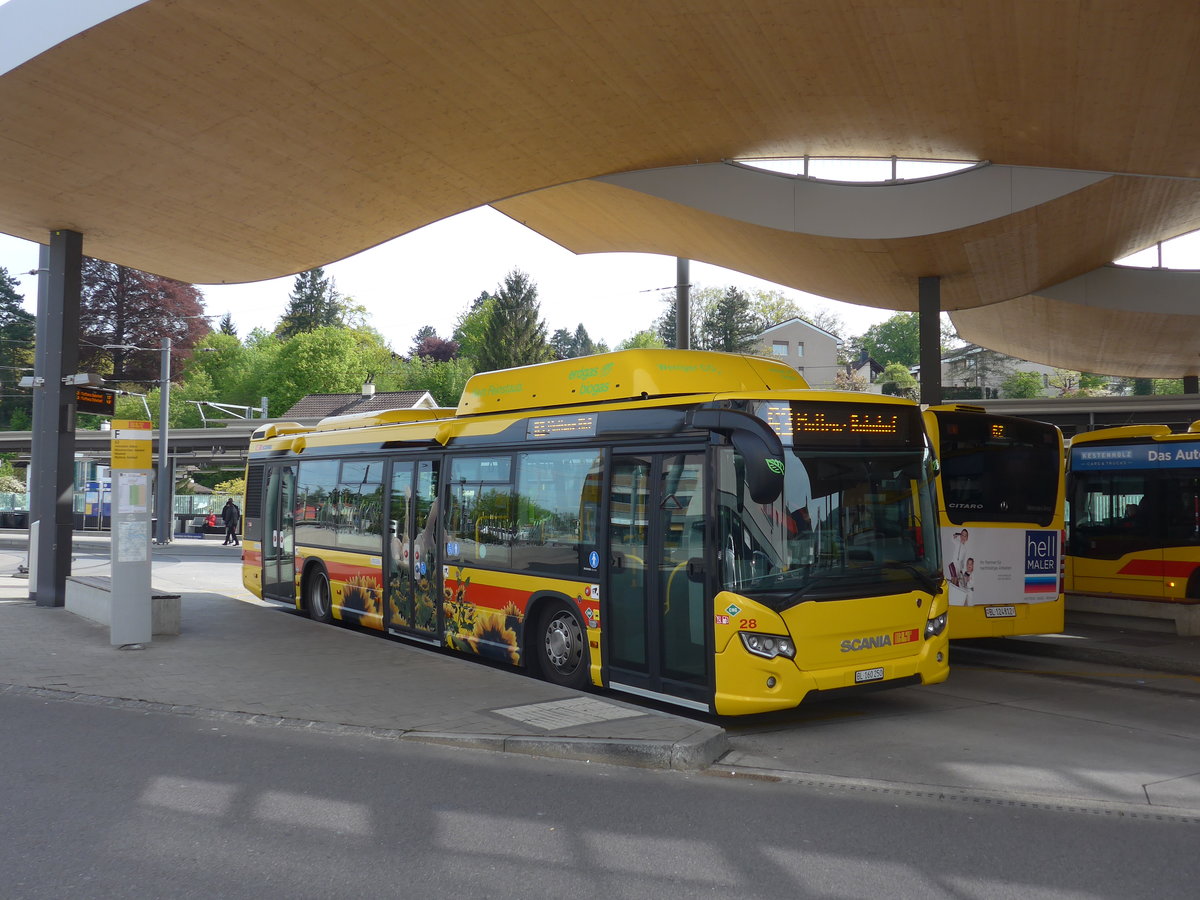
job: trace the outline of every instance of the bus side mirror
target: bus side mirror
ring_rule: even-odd
[[[751,498],[755,503],[766,504],[774,502],[782,493],[784,478],[783,446],[779,436],[763,421],[747,413],[734,410],[698,409],[688,413],[687,424],[693,427],[727,434],[736,451],[744,458],[746,485]]]

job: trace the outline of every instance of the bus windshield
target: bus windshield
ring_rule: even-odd
[[[741,458],[732,449],[724,449],[718,459],[718,555],[721,585],[779,610],[801,603],[919,591],[936,594],[940,586],[941,565],[935,497],[933,460],[916,409],[898,408],[899,430],[890,436],[875,435],[864,441],[808,439],[787,432],[770,419],[785,442],[784,492],[771,504],[753,503],[746,489]],[[823,425],[836,435],[836,424],[822,418]]]
[[[1028,522],[1048,527],[1055,516],[1060,478],[1060,447],[1056,428],[1044,423],[1004,417],[987,417],[978,414],[935,410],[940,436],[941,481],[946,515],[951,523],[960,525],[969,521]]]

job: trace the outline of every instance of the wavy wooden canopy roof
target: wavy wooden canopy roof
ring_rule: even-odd
[[[21,62],[45,16],[70,14],[61,0],[12,0],[0,9],[0,231],[39,242],[57,227],[81,231],[88,255],[196,283],[239,282],[282,276],[334,261],[452,214],[489,203],[577,253],[635,249],[708,261],[837,299],[890,309],[915,309],[917,277],[942,275],[943,300],[965,337],[985,345],[998,333],[1017,356],[1099,371],[1111,340],[1123,341],[1122,375],[1200,374],[1200,316],[1174,310],[1169,328],[1129,329],[1138,312],[1055,300],[1049,290],[1126,254],[1200,226],[1200,5],[1193,0],[964,2],[960,0],[604,0],[437,0],[147,0],[104,0],[115,14]],[[737,159],[804,155],[971,159],[1004,166],[1096,173],[1096,180],[1064,195],[950,230],[902,236],[832,236],[762,224],[599,178]]]

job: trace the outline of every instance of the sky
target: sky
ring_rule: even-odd
[[[664,290],[674,296],[676,258],[640,253],[574,254],[488,206],[439,221],[347,259],[324,267],[339,292],[366,307],[369,324],[382,333],[396,352],[407,352],[417,330],[431,324],[442,337],[449,337],[459,316],[482,291],[493,292],[514,267],[528,273],[537,286],[541,312],[550,334],[562,327],[572,332],[582,323],[593,341],[605,341],[611,348],[642,329],[650,328],[666,307],[660,299]],[[272,329],[285,309],[294,279],[290,277],[240,285],[197,285],[205,297],[206,311],[218,317],[230,312],[240,337],[257,327]],[[693,261],[690,265],[690,282],[701,287],[779,290],[810,315],[826,309],[844,320],[846,337],[856,335],[895,313],[818,297],[729,270]],[[19,281],[27,310],[35,312],[37,278],[24,274],[38,267],[38,244],[0,234],[0,265]]]

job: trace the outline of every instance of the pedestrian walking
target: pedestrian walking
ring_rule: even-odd
[[[230,497],[222,510],[221,517],[225,525],[225,539],[223,545],[240,545],[239,532],[241,517],[241,510]]]

